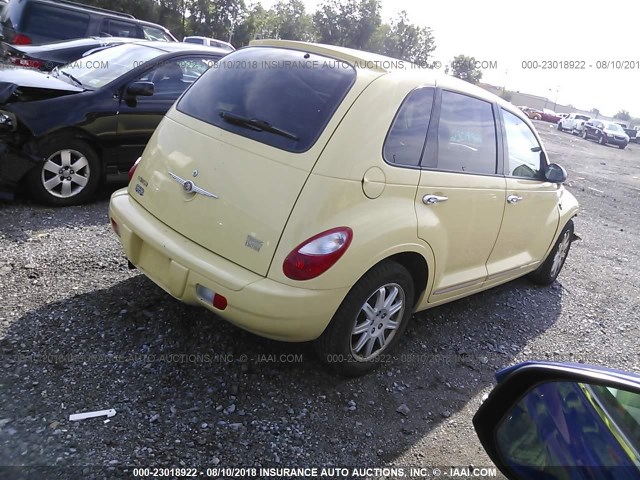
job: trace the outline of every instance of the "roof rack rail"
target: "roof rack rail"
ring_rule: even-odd
[[[54,3],[61,3],[70,5],[81,8],[109,14],[127,18],[134,19],[137,18],[130,14],[111,10],[104,8],[83,4],[78,3],[70,0],[48,0]]]

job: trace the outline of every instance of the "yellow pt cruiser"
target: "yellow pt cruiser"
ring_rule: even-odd
[[[170,294],[183,302],[204,306],[235,325],[259,335],[283,341],[314,341],[321,356],[342,374],[357,375],[374,368],[378,356],[393,349],[413,313],[496,286],[527,274],[537,283],[550,284],[558,277],[574,237],[573,218],[579,209],[576,199],[564,189],[565,169],[549,161],[537,133],[525,115],[512,104],[465,82],[396,60],[350,49],[299,42],[264,40],[228,55],[196,81],[166,114],[131,173],[129,186],[112,194],[109,216],[129,261]]]

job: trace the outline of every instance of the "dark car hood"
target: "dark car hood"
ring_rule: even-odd
[[[0,104],[9,101],[13,93],[20,88],[40,98],[52,98],[52,97],[82,92],[83,89],[56,78],[49,74],[43,73],[32,69],[21,68],[5,69],[0,70]],[[31,99],[31,95],[26,94],[27,99]]]

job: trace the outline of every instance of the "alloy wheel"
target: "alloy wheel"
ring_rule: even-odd
[[[89,163],[86,157],[81,152],[70,149],[64,149],[56,152],[49,156],[42,167],[41,180],[44,187],[49,194],[58,198],[69,198],[79,194],[87,184],[89,180],[90,172]]]
[[[382,286],[373,293],[362,306],[355,320],[351,338],[351,353],[356,360],[365,362],[373,358],[382,352],[391,341],[399,327],[403,317],[406,303],[404,289],[395,282]]]

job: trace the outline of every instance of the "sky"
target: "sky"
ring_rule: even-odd
[[[402,10],[406,9],[410,22],[432,28],[436,44],[434,59],[441,62],[443,67],[459,54],[472,56],[481,61],[497,64],[497,68],[483,69],[482,81],[511,90],[543,96],[562,105],[570,104],[582,110],[598,109],[604,115],[611,116],[623,109],[640,118],[640,41],[635,40],[640,24],[640,2],[624,0],[610,3],[595,3],[596,8],[589,8],[589,2],[553,0],[538,0],[534,2],[495,0],[451,0],[443,2],[420,0],[382,0],[382,19],[387,22]],[[314,12],[321,2],[317,0],[303,0],[309,12]],[[259,0],[266,9],[275,4],[278,0]],[[566,69],[560,67],[570,67],[570,62],[582,69]]]

